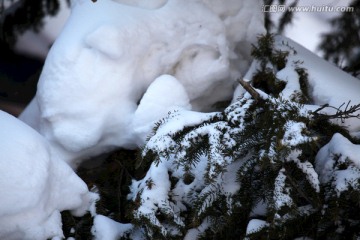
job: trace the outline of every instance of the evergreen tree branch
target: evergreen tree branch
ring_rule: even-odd
[[[285,165],[284,168],[285,168],[285,172],[284,173],[287,178],[292,186],[293,186],[301,197],[302,197],[313,206],[317,208],[318,206],[319,205],[315,203],[317,202],[312,201],[308,196],[299,186],[289,173],[291,171],[288,166]]]

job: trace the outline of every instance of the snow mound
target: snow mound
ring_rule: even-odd
[[[124,236],[125,233],[130,231],[133,227],[133,225],[131,224],[122,224],[115,221],[107,217],[101,215],[97,215],[94,219],[94,223],[92,229],[92,233],[95,238],[95,240],[114,240],[119,239],[119,238]]]
[[[320,149],[316,157],[316,170],[319,174],[319,178],[322,184],[331,183],[338,194],[349,189],[349,185],[354,188],[359,188],[360,168],[360,146],[351,143],[348,139],[341,135],[342,134],[336,133],[332,138],[330,142]]]
[[[89,192],[86,185],[73,171],[64,161],[58,159],[53,153],[50,147],[42,136],[25,124],[8,114],[0,111],[0,150],[1,154],[0,163],[0,239],[47,239],[55,237],[63,237],[60,211],[67,210],[73,210],[75,214],[80,215],[84,214],[94,199],[94,195]]]
[[[354,103],[360,103],[360,95],[358,94],[360,89],[360,80],[343,71],[336,66],[319,57],[299,44],[283,36],[277,36],[276,38],[277,48],[282,49],[286,49],[287,45],[292,47],[295,51],[295,55],[290,55],[288,62],[292,64],[298,62],[308,71],[309,89],[315,104],[321,105],[325,104],[329,104],[338,108],[343,102],[347,103],[350,99]]]
[[[169,75],[163,75],[158,78],[151,84],[142,98],[140,103],[135,113],[133,123],[135,134],[140,137],[139,141],[139,145],[145,142],[149,134],[152,130],[156,122],[159,121],[159,116],[166,116],[169,112],[175,108],[179,108],[186,109],[190,110],[191,108],[187,94],[182,84],[177,81],[177,79]]]
[[[250,64],[250,55],[251,43],[255,42],[258,34],[265,32],[263,25],[263,15],[261,11],[249,11],[248,9],[261,9],[261,1],[248,0],[244,1],[228,0],[191,0],[187,1],[175,0],[132,1],[124,0],[102,0],[95,3],[91,1],[74,0],[70,17],[59,37],[51,48],[39,81],[37,94],[20,118],[42,134],[56,147],[58,152],[67,157],[66,161],[73,164],[79,159],[98,154],[116,147],[133,148],[144,143],[138,141],[147,133],[134,131],[134,127],[146,126],[156,118],[161,119],[164,111],[154,111],[147,109],[152,118],[145,118],[143,123],[138,119],[133,127],[134,113],[143,104],[142,97],[147,97],[150,93],[143,95],[156,79],[165,74],[175,77],[182,87],[172,89],[172,94],[176,95],[184,90],[194,111],[209,111],[214,103],[231,98],[236,78],[240,77]],[[164,107],[171,107],[169,102],[161,100]],[[145,115],[144,108],[134,115]],[[184,103],[173,101],[174,106]]]

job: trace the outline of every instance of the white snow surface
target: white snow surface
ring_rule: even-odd
[[[87,211],[94,200],[96,196],[89,192],[85,183],[75,174],[71,168],[52,151],[51,147],[41,135],[25,124],[7,113],[0,111],[0,149],[1,155],[0,162],[1,166],[0,171],[0,239],[9,240],[14,239],[37,239],[62,238],[63,236],[60,211],[67,210],[72,210],[75,215],[82,215]]]
[[[350,100],[354,103],[360,103],[360,95],[358,94],[360,89],[360,82],[358,79],[343,71],[337,67],[314,54],[297,43],[283,36],[276,36],[276,47],[279,49],[285,50],[289,44],[296,52],[295,54],[291,54],[288,59],[288,78],[294,74],[292,70],[291,72],[289,67],[297,62],[308,71],[309,76],[308,78],[310,86],[310,92],[315,104],[322,105],[327,103],[338,108],[342,103],[346,103]]]
[[[283,145],[291,146],[295,146],[299,144],[310,140],[309,137],[306,137],[301,134],[302,131],[306,129],[306,125],[305,124],[301,122],[297,122],[289,120],[289,121],[286,122],[285,127],[286,131],[285,131],[283,139],[281,141]]]
[[[308,74],[309,93],[316,105],[320,105],[329,104],[329,105],[337,108],[344,104],[341,109],[343,109],[350,100],[352,104],[360,104],[360,97],[359,93],[360,87],[360,80],[343,71],[336,66],[324,60],[295,42],[279,35],[276,39],[276,44],[279,49],[287,49],[286,45],[291,46],[295,50],[295,54],[291,54],[288,59],[287,67],[283,71],[289,71],[289,80],[293,73],[291,66],[298,64],[306,69]],[[347,119],[343,124],[339,119],[337,123],[348,128],[349,131],[357,135],[360,130],[360,120],[352,117],[351,119]],[[331,112],[333,109],[326,108],[327,112]],[[298,89],[294,89],[295,92]]]
[[[191,106],[186,91],[181,83],[175,78],[170,75],[162,75],[153,82],[149,87],[142,98],[138,107],[134,115],[133,124],[135,135],[139,137],[138,145],[142,145],[144,141],[148,136],[151,132],[156,122],[159,121],[159,116],[166,116],[172,109],[177,108],[191,110]]]
[[[316,170],[319,174],[319,179],[321,183],[327,183],[331,181],[335,188],[338,194],[348,189],[349,185],[355,184],[356,186],[360,175],[360,146],[352,143],[346,138],[337,132],[332,138],[330,142],[320,149],[316,157]],[[350,165],[346,169],[337,167],[343,164]]]
[[[125,233],[129,231],[133,228],[133,224],[122,224],[115,221],[105,216],[101,215],[97,215],[94,219],[94,223],[92,228],[91,230],[95,240],[116,240],[124,236]]]
[[[292,207],[293,203],[294,204],[292,199],[290,195],[290,188],[286,187],[286,182],[285,184],[286,179],[285,170],[283,167],[279,172],[279,173],[275,180],[274,199],[275,210],[280,211],[282,207],[289,206],[287,207]]]
[[[248,235],[259,231],[263,228],[268,226],[269,225],[266,221],[258,219],[254,219],[250,220],[250,221],[247,226],[246,234]]]
[[[34,128],[47,138],[60,154],[67,157],[66,161],[74,166],[78,160],[118,147],[131,148],[144,144],[144,138],[149,132],[139,131],[139,126],[146,126],[157,118],[162,118],[166,107],[181,105],[186,102],[185,91],[193,110],[200,111],[208,111],[210,106],[216,102],[231,98],[236,80],[249,67],[251,43],[255,42],[257,35],[264,32],[263,15],[260,11],[249,11],[249,9],[260,9],[261,1],[213,0],[155,0],[149,1],[105,0],[97,1],[73,0],[72,5],[72,12],[62,32],[50,50],[40,78],[35,98],[19,118]],[[156,110],[148,109],[149,118],[138,117],[145,115],[142,96],[149,98],[158,92],[163,93],[165,87],[158,84],[145,93],[155,80],[165,74],[172,75],[179,85],[166,94],[158,95],[161,100],[157,103],[165,106],[156,106]],[[181,94],[180,102],[176,102],[172,95],[176,96]]]
[[[209,219],[207,218],[205,218],[205,219],[197,228],[193,228],[189,230],[188,231],[184,238],[184,240],[194,240],[199,238],[201,234],[207,230],[211,224]]]

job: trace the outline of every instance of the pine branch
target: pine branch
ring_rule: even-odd
[[[301,197],[302,197],[313,206],[316,208],[318,208],[319,207],[317,203],[313,201],[307,196],[306,192],[303,191],[289,173],[291,171],[288,166],[284,166],[285,170],[285,172],[284,173],[287,178],[292,186],[293,186]]]

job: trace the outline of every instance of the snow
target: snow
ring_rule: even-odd
[[[1,154],[0,185],[1,204],[0,205],[0,239],[45,239],[58,237],[59,238],[63,237],[60,211],[67,210],[72,210],[74,214],[79,216],[84,214],[89,208],[92,203],[96,200],[96,196],[88,191],[86,184],[77,176],[69,166],[52,151],[51,147],[42,136],[25,124],[4,112],[0,112],[0,150]]]
[[[134,148],[144,144],[144,137],[151,133],[148,126],[155,120],[162,118],[166,108],[186,105],[184,89],[188,98],[192,109],[198,111],[209,111],[214,103],[231,98],[236,78],[242,75],[250,63],[250,49],[258,34],[264,33],[263,18],[261,11],[248,11],[249,7],[260,9],[260,1],[211,0],[191,1],[170,0],[166,1],[120,1],[104,0],[95,2],[78,0],[72,2],[72,11],[67,23],[48,54],[39,82],[37,94],[20,118],[42,134],[73,167],[77,166],[81,159],[107,151],[117,147]],[[146,104],[142,97],[150,98],[157,92],[163,93],[166,88],[156,83],[165,73],[175,78],[169,81],[177,80],[178,86],[168,93],[154,111],[148,108],[149,117],[144,117]],[[171,96],[183,95],[179,102]],[[152,84],[150,91],[145,93]]]
[[[275,210],[280,211],[284,206],[290,207],[294,204],[292,199],[290,195],[290,188],[286,187],[286,179],[285,170],[283,167],[279,172],[279,173],[275,180],[274,199],[273,198],[275,205]]]
[[[286,130],[283,137],[282,142],[283,145],[294,146],[298,145],[298,144],[306,142],[310,140],[310,138],[303,135],[302,132],[303,131],[306,129],[306,125],[305,124],[301,122],[297,122],[290,120],[286,122],[285,127]]]
[[[315,104],[322,105],[327,103],[338,108],[342,103],[346,103],[350,100],[355,103],[360,102],[360,96],[358,93],[358,89],[360,89],[360,81],[356,78],[343,71],[337,67],[317,56],[316,55],[295,42],[289,39],[279,36],[276,38],[277,47],[280,49],[285,49],[287,44],[296,51],[296,54],[291,54],[288,59],[288,65],[300,62],[302,67],[307,69],[309,76],[308,76],[310,87],[310,92]]]
[[[267,214],[267,210],[268,211],[266,202],[262,200],[263,201],[261,201],[255,205],[251,211],[250,215],[248,216],[252,218],[254,217],[261,216],[265,216]]]
[[[315,170],[313,164],[312,164],[308,161],[301,161],[299,158],[301,151],[297,150],[293,150],[289,157],[290,161],[293,161],[297,166],[305,175],[310,184],[316,192],[320,192],[320,185],[319,176],[317,172]]]
[[[309,93],[316,105],[321,105],[328,104],[334,107],[339,107],[344,103],[351,101],[352,104],[356,104],[360,103],[360,95],[358,94],[360,87],[360,81],[356,78],[350,75],[328,62],[322,59],[303,47],[289,39],[279,36],[276,38],[277,47],[280,49],[286,49],[288,44],[295,52],[295,54],[291,54],[288,59],[287,67],[283,71],[289,71],[290,76],[293,75],[291,65],[296,68],[295,63],[300,63],[300,66],[307,69],[309,88]],[[354,133],[360,131],[360,119],[347,119],[343,125],[348,127],[349,131]],[[340,121],[337,123],[341,124]]]
[[[160,162],[156,167],[156,165],[152,165],[147,173],[145,177],[146,181],[134,181],[131,188],[133,189],[139,185],[139,188],[144,189],[148,189],[152,191],[146,191],[142,194],[144,194],[144,199],[149,200],[144,203],[141,206],[140,212],[144,214],[151,214],[153,209],[156,205],[160,205],[164,202],[168,200],[168,192],[170,189],[170,182],[168,174],[167,162]],[[134,192],[131,194],[133,201],[138,196],[138,192]]]
[[[210,225],[210,220],[206,218],[197,228],[193,228],[188,231],[184,238],[184,240],[193,240],[198,239],[200,235],[208,229],[211,224]]]
[[[360,87],[360,81],[356,78],[343,71],[337,67],[321,58],[290,39],[279,35],[275,37],[275,48],[279,50],[289,52],[285,68],[276,72],[276,77],[280,80],[285,81],[287,85],[280,95],[286,99],[294,99],[300,91],[299,76],[295,70],[299,67],[306,69],[308,76],[308,91],[312,101],[310,105],[306,105],[307,110],[315,110],[321,105],[327,104],[337,108],[343,105],[341,109],[343,110],[348,102],[351,101],[351,105],[360,103],[360,95],[358,94]],[[356,118],[346,119],[343,124],[340,120],[335,121],[338,124],[344,126],[354,135],[360,135],[360,120]],[[254,61],[243,78],[249,82],[259,68],[259,61]],[[242,87],[238,85],[238,89],[235,91],[233,99],[237,99],[243,92]],[[323,113],[335,113],[333,109],[329,108],[325,108]]]
[[[233,137],[243,125],[230,130],[226,120],[221,121],[204,123],[214,118],[219,119],[223,118],[236,124],[236,117],[244,117],[245,113],[244,109],[248,109],[253,100],[246,98],[240,102],[236,102],[227,108],[225,112],[232,113],[227,118],[220,113],[202,113],[184,110],[169,113],[167,117],[161,120],[156,132],[149,140],[142,152],[143,157],[152,156],[156,156],[145,177],[141,180],[132,182],[128,198],[135,202],[141,203],[134,212],[134,218],[140,220],[145,217],[151,224],[160,228],[163,234],[177,235],[177,232],[170,232],[173,226],[179,229],[185,226],[180,213],[188,210],[188,206],[192,206],[196,200],[202,199],[198,206],[197,216],[199,217],[218,201],[218,194],[213,194],[214,192],[228,196],[227,201],[228,206],[231,206],[231,195],[236,193],[239,189],[239,185],[237,181],[237,171],[246,160],[235,161],[231,157],[225,156],[220,147],[221,143],[226,144],[230,150],[235,144]],[[201,138],[206,139],[210,150],[200,154],[188,164],[183,164],[188,161],[186,153],[191,151],[191,145],[199,142]],[[170,226],[155,214],[161,212],[172,218],[175,224]],[[185,129],[190,129],[196,127],[190,131],[186,131],[177,143],[176,132]],[[189,230],[188,236],[198,235],[198,230]],[[214,167],[224,168],[224,174],[219,174]],[[210,180],[212,184],[205,183]],[[192,180],[186,177],[190,175]],[[229,208],[229,214],[233,210]]]
[[[360,152],[360,146],[352,143],[346,138],[337,132],[332,138],[330,142],[320,149],[316,157],[316,170],[319,174],[319,178],[320,182],[324,184],[332,182],[331,184],[334,186],[338,194],[348,189],[350,185],[357,186],[358,184],[358,180],[360,176],[360,158],[359,160]],[[348,166],[345,169],[342,165]]]
[[[198,163],[194,164],[193,169],[200,168],[210,162],[208,169],[211,175],[211,167],[218,163],[227,167],[228,172],[221,176],[221,180],[215,179],[215,184],[206,186],[203,182],[199,181],[204,171],[195,172],[191,170],[195,180],[187,186],[180,179],[174,189],[169,189],[169,170],[174,171],[173,176],[182,174],[181,168],[177,169],[176,161],[184,157],[185,149],[189,147],[194,139],[200,136],[209,136],[209,143],[215,146],[220,145],[213,140],[219,138],[218,131],[226,127],[221,121],[216,124],[205,124],[184,135],[180,144],[175,144],[172,138],[175,132],[200,123],[219,115],[215,113],[204,114],[193,111],[180,111],[170,112],[166,118],[162,119],[162,124],[146,146],[144,152],[151,150],[159,155],[159,164],[157,168],[155,162],[151,167],[151,175],[146,176],[143,180],[134,182],[131,188],[131,196],[134,201],[140,192],[139,198],[147,209],[140,207],[140,211],[146,214],[152,214],[157,211],[157,207],[149,207],[154,202],[158,204],[158,199],[154,200],[155,195],[167,200],[168,194],[177,196],[173,199],[181,211],[186,211],[187,203],[191,203],[193,192],[189,192],[187,187],[196,187],[200,190],[196,192],[197,196],[204,199],[197,214],[201,215],[210,206],[216,202],[216,195],[207,194],[216,191],[230,195],[238,190],[234,181],[232,168],[237,169],[239,168],[230,164],[231,160],[222,158],[219,162],[211,160],[219,158],[215,149],[211,149],[209,156],[201,156]],[[284,99],[294,99],[301,91],[299,82],[300,76],[295,70],[299,67],[306,69],[309,76],[309,94],[313,100],[312,105],[304,105],[300,113],[304,117],[309,117],[309,110],[314,110],[322,104],[328,103],[332,105],[339,106],[343,101],[360,99],[352,88],[359,89],[359,82],[355,82],[353,78],[330,64],[325,62],[315,55],[310,53],[302,47],[285,38],[278,36],[275,44],[278,49],[290,51],[287,64],[284,69],[279,71],[276,76],[288,84],[281,94]],[[339,150],[344,158],[343,162],[351,162],[350,166],[345,172],[344,170],[333,172],[334,161],[331,156],[335,151],[332,146],[324,149],[331,148],[322,162],[323,157],[317,157],[317,165],[315,170],[310,160],[298,159],[302,152],[295,148],[300,144],[317,140],[307,136],[305,123],[288,120],[285,125],[286,130],[281,143],[292,148],[290,153],[286,160],[294,162],[303,173],[315,191],[320,192],[320,183],[325,183],[334,177],[337,191],[341,192],[348,189],[349,184],[356,187],[356,181],[359,177],[358,162],[353,156],[358,155],[358,147],[350,143],[340,143],[336,139],[332,144],[341,146]],[[251,102],[249,95],[240,87],[234,93],[233,104],[224,111],[228,113],[228,120],[237,125],[241,129],[242,123],[235,120],[244,116]],[[274,195],[275,210],[281,211],[285,207],[292,207],[291,188],[287,186],[285,170],[282,169],[276,179],[276,185]],[[160,174],[166,177],[165,185],[160,186],[168,193],[157,194],[158,188],[154,191],[145,188],[147,181],[156,175],[158,179]],[[266,221],[254,219],[248,225],[247,234],[254,233],[267,226]],[[244,79],[250,80],[259,65],[254,61]],[[199,229],[190,229],[186,236],[196,238],[199,234]],[[302,214],[309,214],[311,210],[311,205],[299,208]],[[254,208],[253,214],[267,212],[261,205]],[[356,126],[360,126],[358,120],[351,122],[351,130],[356,130]],[[162,226],[161,222],[155,217],[150,219],[153,224]],[[164,153],[166,149],[175,150],[176,154],[174,156]],[[281,216],[276,213],[276,219],[290,219],[290,215]],[[273,98],[259,90],[261,96],[273,101]],[[240,96],[247,101],[243,102],[236,101]],[[279,111],[285,106],[279,104]],[[326,84],[328,83],[334,84],[335,88]],[[177,153],[178,145],[182,147]],[[275,154],[275,150],[267,155]],[[355,153],[351,156],[347,151]],[[165,162],[169,163],[165,168]],[[317,84],[321,81],[323,85]],[[333,138],[338,138],[336,134]]]
[[[166,116],[166,114],[175,108],[191,110],[191,106],[186,91],[181,83],[175,78],[170,75],[162,75],[156,79],[149,87],[142,98],[138,107],[134,115],[133,123],[135,135],[139,136],[140,140],[139,139],[138,145],[142,145],[146,140],[149,134],[152,130],[156,122],[159,121],[159,116]]]
[[[246,235],[250,235],[251,234],[259,231],[263,228],[267,227],[269,225],[266,221],[258,219],[253,219],[248,223],[246,231]]]
[[[94,223],[92,228],[91,231],[93,235],[95,240],[114,240],[118,239],[122,237],[133,228],[133,224],[122,224],[115,221],[105,216],[101,215],[97,215],[94,219]]]
[[[178,215],[179,207],[171,202],[168,195],[171,185],[169,177],[169,171],[172,164],[166,161],[163,161],[158,164],[152,164],[145,177],[141,180],[137,181],[133,181],[130,188],[131,192],[128,196],[128,198],[135,202],[137,198],[141,197],[141,206],[137,210],[135,218],[138,219],[146,218],[150,220],[152,224],[160,228],[163,235],[178,235],[178,232],[173,232],[171,228],[166,226],[161,223],[156,214],[157,210],[169,216],[173,216],[173,221],[178,225],[183,227],[186,225]]]

